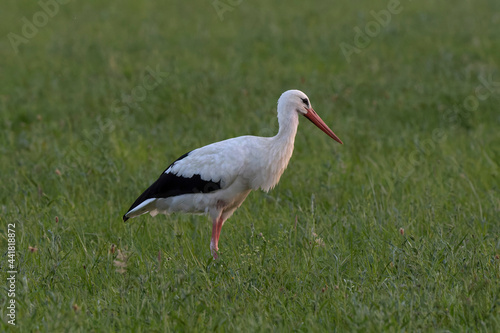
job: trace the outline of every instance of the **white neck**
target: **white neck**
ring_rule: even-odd
[[[280,107],[278,110],[278,114],[279,130],[277,135],[272,138],[272,149],[278,154],[281,152],[287,152],[286,157],[287,155],[286,164],[290,158],[293,151],[295,137],[297,132],[299,121],[297,112],[291,111],[280,110]]]
[[[276,185],[287,166],[292,155],[294,147],[294,142],[297,131],[299,121],[298,117],[298,113],[292,110],[287,110],[286,107],[288,105],[278,104],[278,114],[279,130],[278,134],[270,138],[269,143],[269,151],[265,153],[268,157],[266,170],[267,172],[268,178],[261,188],[266,191],[272,188]]]

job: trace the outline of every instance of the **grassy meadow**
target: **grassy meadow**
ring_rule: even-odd
[[[485,332],[500,331],[500,2],[492,0],[468,1],[284,1],[70,1],[46,7],[34,1],[3,2],[0,17],[0,255],[0,331],[43,332],[232,332],[236,331]],[[278,186],[268,193],[254,191],[223,227],[220,240],[220,261],[212,261],[209,248],[211,222],[207,216],[141,216],[123,224],[121,217],[138,195],[157,178],[168,164],[187,151],[220,140],[245,134],[272,136],[277,132],[276,102],[283,90],[301,89],[310,97],[313,107],[345,144],[340,146],[302,117],[293,157]],[[9,244],[15,243],[15,297],[9,297]],[[15,326],[10,324],[8,305],[15,299]],[[15,237],[8,236],[9,223],[15,225]]]

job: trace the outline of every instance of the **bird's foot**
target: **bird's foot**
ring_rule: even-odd
[[[210,247],[211,251],[211,253],[213,257],[214,260],[218,260],[219,256],[218,255],[218,246],[212,243]]]
[[[219,257],[218,252],[218,248],[212,248],[211,251],[212,255],[214,260],[218,260]]]

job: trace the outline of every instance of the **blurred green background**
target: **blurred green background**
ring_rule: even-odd
[[[499,197],[500,129],[499,99],[500,9],[499,1],[364,1],[346,2],[314,1],[113,1],[90,1],[4,2],[0,16],[0,181],[0,243],[2,282],[7,275],[7,224],[16,224],[16,326],[23,331],[320,331],[494,331],[500,329],[500,201]],[[304,120],[299,127],[294,155],[278,187],[267,194],[254,192],[224,227],[220,240],[221,262],[211,262],[209,250],[210,222],[206,217],[181,215],[137,218],[124,225],[120,218],[137,196],[178,156],[200,146],[239,135],[273,136],[277,131],[276,102],[282,91],[298,88],[308,94],[316,111],[345,143],[341,147]],[[0,295],[1,308],[5,310],[9,300],[6,282]],[[12,329],[4,310],[1,315],[3,329]],[[382,27],[374,16],[387,18]],[[357,48],[346,56],[345,47]]]

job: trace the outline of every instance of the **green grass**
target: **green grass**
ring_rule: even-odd
[[[402,11],[347,63],[339,44],[354,44],[355,28],[373,20],[369,12],[387,9],[387,1],[303,2],[244,1],[220,19],[210,1],[115,1],[74,1],[59,7],[59,12],[15,53],[6,35],[10,32],[21,34],[23,15],[30,20],[41,9],[36,2],[9,2],[2,5],[0,53],[0,165],[1,171],[0,213],[1,330],[13,329],[6,318],[8,262],[7,224],[16,224],[16,328],[22,332],[199,331],[479,331],[500,331],[500,192],[499,41],[500,7],[498,1],[401,1]],[[212,262],[209,250],[211,226],[208,217],[179,215],[137,218],[124,225],[120,216],[172,160],[196,147],[238,135],[272,135],[277,131],[276,100],[285,89],[305,90],[319,114],[345,143],[342,147],[302,119],[292,160],[279,185],[271,193],[253,192],[224,227],[220,238],[221,261]],[[147,67],[166,73],[156,88],[128,100],[130,107],[119,100],[140,91]],[[497,82],[490,93],[481,86],[481,77]],[[462,106],[464,102],[477,102],[470,112]]]

